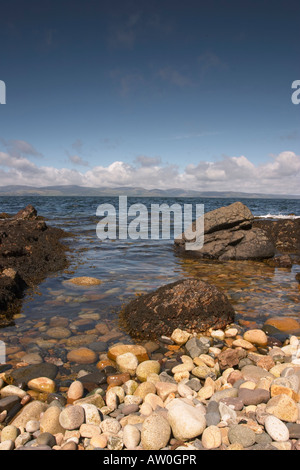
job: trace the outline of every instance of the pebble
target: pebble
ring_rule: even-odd
[[[136,375],[138,379],[142,382],[146,381],[148,376],[153,373],[158,374],[159,374],[160,370],[160,363],[157,361],[151,360],[147,360],[140,363],[136,369]]]
[[[192,406],[179,399],[177,399],[170,403],[171,406],[168,411],[168,421],[172,429],[173,434],[176,439],[184,441],[194,438],[202,434],[206,426],[206,420],[204,415],[202,411],[198,408]]]
[[[61,412],[59,416],[59,422],[63,429],[68,430],[73,430],[79,428],[84,422],[85,416],[83,407],[79,405],[71,405],[67,407],[62,411]]]
[[[14,442],[16,439],[19,433],[19,429],[15,426],[11,425],[8,425],[3,428],[1,432],[1,442],[10,440]]]
[[[204,429],[202,436],[202,444],[204,448],[209,450],[219,448],[222,442],[222,437],[220,429],[217,426],[211,425]]]
[[[75,349],[70,351],[67,356],[67,360],[78,364],[92,364],[96,362],[98,358],[98,356],[94,351],[90,349],[85,347],[80,347],[82,348]]]
[[[300,358],[300,343],[298,337],[289,335],[282,345],[271,343],[265,330],[253,329],[243,332],[240,327],[211,331],[211,336],[193,336],[182,330],[176,331],[167,342],[147,342],[148,346],[121,343],[115,344],[99,356],[103,334],[109,335],[111,330],[104,324],[98,324],[98,336],[93,334],[93,312],[92,317],[78,319],[77,326],[90,328],[84,336],[86,343],[73,340],[74,336],[59,339],[66,347],[62,369],[46,362],[21,366],[1,375],[0,390],[1,450],[26,449],[49,450],[105,449],[112,450],[167,450],[175,448],[181,450],[219,449],[288,450],[300,448],[299,400],[300,382],[299,365],[293,363],[290,354]],[[75,331],[67,319],[60,322],[58,316],[50,327]],[[27,354],[39,354],[39,362],[45,356],[31,345]],[[46,323],[41,321],[40,328],[47,333]],[[212,350],[212,344],[220,347],[216,355]],[[49,346],[54,351],[55,337]],[[21,344],[30,345],[30,338]],[[121,336],[111,336],[115,342]]]
[[[251,447],[255,443],[256,435],[255,437],[255,432],[246,426],[237,424],[229,427],[228,438],[230,443],[233,444],[239,444],[243,446],[243,448]]]
[[[171,434],[171,428],[168,420],[161,415],[157,413],[153,413],[145,419],[142,426],[141,437],[141,443],[144,450],[159,450],[163,448],[168,444]]]
[[[141,433],[137,427],[133,425],[129,424],[128,424],[124,426],[123,433],[123,438],[124,446],[129,450],[133,450],[139,445],[141,438]]]
[[[277,442],[286,441],[289,439],[289,430],[285,424],[279,419],[275,416],[270,415],[266,417],[265,424],[265,428],[267,432],[272,439]]]
[[[118,367],[121,372],[128,373],[132,376],[135,375],[136,370],[139,364],[139,362],[137,358],[133,353],[129,352],[126,353],[122,354],[121,354],[116,357],[116,363]]]

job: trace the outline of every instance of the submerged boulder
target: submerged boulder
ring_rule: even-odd
[[[211,327],[216,328],[222,328],[233,321],[234,317],[234,310],[228,299],[224,293],[216,287],[200,280],[194,279],[187,279],[178,281],[161,287],[155,291],[138,297],[125,306],[120,314],[125,327],[132,337],[140,338],[156,338],[162,335],[171,335],[173,331],[177,328],[187,331],[191,333],[205,331]]]
[[[186,244],[187,241],[191,242],[190,237],[191,231],[196,233],[197,227],[197,222],[194,222],[188,231],[189,235],[188,238],[183,234],[175,240],[175,248],[180,251],[184,251],[188,254],[192,254],[202,258],[224,260],[228,260],[265,259],[273,257],[275,253],[274,243],[265,231],[258,227],[253,226],[254,217],[250,210],[242,202],[237,202],[228,206],[217,209],[207,213],[204,216],[204,243],[202,247],[196,250],[191,251],[187,251],[188,247]]]

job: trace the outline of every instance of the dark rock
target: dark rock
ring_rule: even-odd
[[[52,448],[55,444],[56,446],[56,440],[54,436],[51,433],[47,432],[43,432],[41,433],[40,433],[36,440],[38,445],[47,446],[51,447]]]
[[[186,242],[193,241],[186,238],[185,233],[175,240],[175,249],[182,251],[189,255],[193,255],[202,258],[224,260],[237,259],[241,260],[248,259],[265,259],[273,257],[275,253],[275,248],[271,239],[263,229],[253,226],[254,217],[251,212],[242,202],[237,202],[230,205],[209,212],[204,215],[204,244],[202,248],[195,250],[189,250]],[[197,220],[186,233],[191,231],[196,232],[197,224]],[[188,234],[188,238],[192,236]]]
[[[2,398],[0,401],[0,413],[4,411],[4,410],[8,411],[15,406],[15,405],[20,403],[21,399],[17,396],[7,396],[9,397]]]
[[[89,344],[89,349],[90,349],[96,352],[102,352],[107,351],[108,347],[106,342],[101,341],[97,341]]]
[[[219,410],[219,403],[213,400],[208,403],[206,411],[206,415],[205,415],[207,426],[211,426],[212,425],[216,426],[220,423],[221,419],[221,416]]]
[[[300,254],[300,219],[285,219],[275,220],[257,219],[253,222],[253,226],[261,229],[267,234],[268,238],[272,241],[276,249],[279,253]]]
[[[286,268],[290,269],[292,267],[293,263],[293,261],[291,257],[287,254],[282,254],[284,255],[279,255],[275,256],[271,259],[267,260],[267,264],[273,267]]]
[[[209,345],[205,345],[201,340],[200,338],[192,337],[185,345],[185,347],[189,355],[194,359],[194,358],[207,353],[209,349]]]
[[[25,208],[20,210],[16,215],[12,217],[13,219],[32,220],[36,220],[37,216],[37,212],[35,208],[31,205],[30,204],[25,207]]]
[[[295,277],[295,278],[300,284],[300,273],[297,273]]]
[[[241,356],[244,352],[241,350],[228,348],[224,351],[223,351],[218,355],[218,359],[221,369],[224,370],[228,368],[232,368],[238,365],[241,359]]]
[[[286,424],[289,430],[289,435],[290,439],[295,439],[299,440],[300,438],[300,424],[292,423],[288,423]]]
[[[90,392],[101,385],[106,383],[107,378],[106,374],[101,371],[98,371],[91,373],[81,377],[76,380],[80,381],[83,384],[84,388],[89,392]]]
[[[245,388],[239,388],[238,398],[242,400],[245,406],[252,405],[257,405],[261,403],[267,403],[270,399],[270,395],[269,391],[262,389],[257,388],[257,389],[252,390]]]
[[[11,407],[6,416],[4,422],[5,425],[10,423],[12,420],[22,408],[22,406],[20,403],[16,403]]]
[[[34,286],[41,282],[49,273],[58,271],[66,267],[68,263],[66,256],[66,247],[61,244],[60,239],[67,235],[63,230],[53,227],[49,227],[37,217],[35,208],[28,206],[13,217],[0,220],[0,275],[1,279],[0,284],[0,313],[4,316],[0,323],[6,325],[5,318],[11,318],[20,306],[23,293],[27,286]]]
[[[58,368],[56,365],[49,363],[39,363],[41,364],[36,364],[22,367],[18,369],[11,371],[6,377],[6,381],[14,385],[19,386],[19,384],[27,384],[31,380],[35,378],[42,377],[46,377],[50,379],[54,380],[58,372]]]
[[[178,281],[161,287],[155,291],[138,297],[122,309],[121,316],[124,325],[132,337],[156,338],[161,336],[162,332],[167,335],[171,335],[174,329],[179,328],[191,332],[199,332],[208,330],[210,327],[217,328],[222,328],[233,321],[234,317],[234,309],[225,294],[216,287],[205,282],[195,279],[187,279]]]
[[[240,411],[243,409],[244,405],[243,401],[238,397],[225,397],[220,400],[220,402],[221,402],[228,406],[233,408],[236,411]]]

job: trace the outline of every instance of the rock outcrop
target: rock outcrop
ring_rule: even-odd
[[[22,297],[24,290],[27,286],[32,286],[37,284],[51,272],[55,272],[67,266],[66,248],[59,240],[66,235],[64,231],[60,229],[46,226],[45,221],[41,220],[33,206],[29,205],[26,208],[20,211],[15,216],[5,217],[0,221],[0,323],[3,323],[5,317],[9,317],[11,313],[10,310],[15,310],[15,302]]]
[[[185,330],[191,333],[205,331],[212,327],[216,329],[224,327],[234,319],[234,310],[228,299],[224,293],[214,286],[202,281],[195,279],[187,279],[178,281],[161,287],[155,291],[138,297],[125,306],[121,313],[121,319],[126,329],[132,337],[141,338],[154,338],[163,335],[169,335],[177,328]]]
[[[250,210],[239,201],[228,206],[217,209],[207,213],[204,216],[204,242],[203,247],[197,250],[189,251],[186,250],[186,241],[194,241],[187,239],[183,233],[181,239],[176,239],[174,245],[176,249],[198,257],[211,259],[226,260],[266,259],[274,256],[275,252],[275,247],[273,242],[266,232],[262,228],[253,226],[254,217]],[[191,228],[195,232],[197,226],[194,222]]]

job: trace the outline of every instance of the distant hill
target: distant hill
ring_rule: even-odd
[[[265,194],[259,193],[250,193],[227,191],[204,191],[186,190],[178,188],[168,189],[167,190],[157,189],[148,190],[140,187],[119,187],[111,188],[105,187],[99,188],[76,186],[76,185],[37,187],[15,185],[5,186],[0,187],[0,196],[62,196],[66,197],[71,196],[99,196],[117,196],[121,195],[143,197],[187,197],[210,198],[246,198],[279,199],[300,199],[300,195]]]

